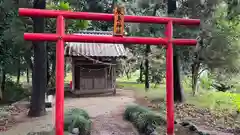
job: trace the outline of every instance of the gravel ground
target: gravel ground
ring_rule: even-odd
[[[82,108],[88,111],[92,119],[93,123],[93,128],[92,135],[137,135],[137,133],[130,123],[126,122],[122,120],[122,113],[125,105],[128,104],[134,103],[133,92],[129,91],[118,90],[118,94],[115,96],[90,97],[78,98],[65,98],[65,109],[74,108]],[[48,131],[52,129],[54,125],[54,113],[55,106],[54,108],[54,104],[52,109],[47,109],[48,115],[38,118],[28,118],[24,112],[19,116],[18,121],[19,123],[13,127],[9,130],[4,132],[0,132],[0,135],[27,135],[27,133],[32,132]]]

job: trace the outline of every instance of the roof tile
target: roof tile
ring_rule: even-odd
[[[119,44],[99,43],[80,43],[68,42],[65,48],[65,55],[68,56],[82,56],[95,57],[93,56],[100,57],[125,57],[126,55],[126,51],[123,44]],[[106,31],[84,31],[76,34],[80,35],[78,34],[91,35],[105,36],[107,35],[112,36],[112,32]]]

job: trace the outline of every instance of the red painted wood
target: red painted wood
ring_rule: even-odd
[[[84,12],[73,12],[69,11],[51,10],[45,10],[35,9],[19,8],[19,15],[22,16],[41,17],[46,17],[55,18],[60,15],[61,15],[65,18],[72,19],[81,19],[88,20],[107,21],[113,21],[113,14],[100,13]],[[154,24],[152,23],[159,24],[167,24],[171,19],[174,24],[189,25],[198,25],[200,24],[200,20],[198,19],[194,19],[174,18],[166,17],[146,16],[134,16],[126,15],[124,16],[124,20],[125,22],[138,23],[149,23]]]
[[[55,129],[56,131],[56,135],[64,135],[64,40],[61,38],[60,37],[57,41],[56,48],[56,110],[55,123],[56,127]],[[57,19],[57,26],[56,30],[59,37],[63,36],[65,33],[65,24],[63,16],[58,16]]]
[[[173,71],[173,43],[171,42],[173,34],[173,25],[172,21],[169,21],[166,28],[166,33],[165,33],[168,40],[169,41],[167,45],[166,58],[166,71],[167,69],[166,78],[166,97],[167,115],[167,135],[173,135],[174,133],[174,102],[173,85],[173,78],[174,80]]]
[[[56,68],[56,119],[56,135],[63,135],[63,128],[64,90],[64,42],[80,42],[111,43],[134,44],[162,45],[166,45],[167,50],[166,59],[166,69],[167,67],[166,78],[167,108],[167,135],[174,135],[174,112],[173,89],[173,44],[182,46],[189,45],[196,45],[197,40],[193,39],[172,39],[173,31],[173,24],[188,25],[199,25],[201,20],[195,19],[174,18],[164,17],[142,16],[132,16],[126,15],[124,18],[125,22],[140,23],[146,23],[167,24],[166,33],[166,38],[137,37],[121,37],[101,36],[79,35],[65,35],[64,32],[65,27],[64,18],[71,19],[98,20],[97,21],[113,21],[113,14],[98,13],[82,12],[77,12],[53,10],[48,10],[30,9],[20,8],[18,13],[22,16],[40,17],[44,17],[57,18],[57,34],[33,33],[24,33],[24,40],[41,41],[57,41],[56,51],[57,55],[56,57],[57,61]]]
[[[143,37],[123,37],[107,36],[103,36],[85,35],[65,35],[61,37],[63,38],[65,42],[86,42],[90,43],[94,42],[95,43],[113,43],[132,44],[140,44],[147,45],[145,44],[152,45],[165,45],[167,44],[167,40],[165,38],[161,38]],[[38,41],[57,41],[58,39],[58,35],[56,34],[35,33],[26,33],[24,34],[24,38],[25,40]],[[192,39],[171,39],[172,43],[176,45],[184,45],[182,46],[191,45],[196,45],[197,41],[198,40]]]

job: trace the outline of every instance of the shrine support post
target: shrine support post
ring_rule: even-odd
[[[100,21],[113,21],[113,14],[98,13],[80,12],[62,11],[50,10],[30,9],[20,8],[18,13],[22,16],[36,17],[40,17],[57,18],[57,34],[35,33],[24,33],[24,40],[39,41],[52,41],[57,42],[56,47],[56,62],[57,60],[56,67],[56,116],[55,120],[56,128],[56,135],[63,135],[64,101],[64,43],[68,42],[107,43],[134,44],[157,45],[161,45],[165,46],[167,50],[166,57],[166,65],[167,70],[166,72],[166,76],[167,114],[167,135],[174,135],[174,117],[173,84],[173,44],[181,46],[190,45],[196,45],[197,41],[194,39],[173,39],[173,24],[186,25],[199,25],[201,20],[195,19],[172,18],[166,17],[140,16],[131,16],[127,15],[123,17],[125,22],[139,23],[166,24],[166,31],[165,38],[138,37],[126,37],[104,36],[82,35],[65,35],[65,27],[64,18],[69,19],[95,20]]]
[[[56,114],[55,119],[56,135],[63,135],[64,129],[64,41],[63,37],[65,33],[65,26],[64,17],[61,15],[60,14],[57,18],[57,25],[56,30],[58,37],[56,47],[56,104]]]
[[[174,79],[173,72],[173,45],[172,41],[173,31],[173,25],[172,21],[169,21],[166,27],[165,35],[168,42],[167,43],[166,50],[167,48],[166,55],[166,90],[166,94],[167,118],[167,134],[169,135],[173,135],[174,133],[174,93],[174,89],[173,83]]]

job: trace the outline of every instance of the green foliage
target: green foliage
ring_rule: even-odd
[[[58,9],[63,10],[70,10],[70,4],[68,2],[60,1],[60,3]]]
[[[86,111],[82,109],[76,108],[74,108],[69,110],[64,114],[67,115],[81,115],[82,116],[86,119],[90,119],[90,117]]]
[[[203,76],[199,78],[201,87],[206,90],[210,90],[212,88],[213,80],[207,76]]]
[[[127,106],[127,107],[124,113],[124,118],[127,120],[131,121],[135,120],[140,113],[148,112],[150,110],[147,108],[136,105],[131,105]]]
[[[14,82],[10,80],[7,80],[5,86],[6,86],[4,91],[3,92],[3,100],[0,102],[7,103],[12,103],[20,100],[27,97],[29,94],[28,90],[23,88],[22,87],[21,85]]]
[[[89,21],[85,20],[75,20],[69,19],[66,21],[67,27],[67,32],[70,33],[78,32],[79,30],[87,28],[89,25]],[[70,2],[60,0],[62,1],[58,2],[60,1],[52,1],[47,4],[47,9],[63,10],[67,10],[74,11],[78,9],[79,8],[73,8],[74,4],[73,6]],[[55,33],[55,27],[52,26],[55,26],[56,22],[56,20],[54,19],[48,19],[47,28],[48,28],[47,30],[52,33]]]
[[[88,114],[85,110],[76,108],[72,108],[74,109],[71,109],[65,112],[64,117],[64,130],[69,132],[73,132],[71,131],[75,128],[78,128],[79,132],[79,134],[84,135],[89,135],[91,130],[91,123],[92,125],[90,118]]]
[[[238,0],[226,0],[227,6],[227,19],[232,20],[234,20],[239,21],[240,17],[239,19],[240,15],[239,17],[240,13],[240,9],[239,11],[240,3],[240,1]]]
[[[149,109],[138,105],[131,105],[127,106],[123,116],[125,117],[123,118],[133,123],[136,127],[140,133],[150,134],[151,133],[154,131],[157,125],[165,125],[166,123],[165,119],[161,116],[153,112]]]
[[[71,132],[74,128],[78,128],[79,129],[79,133],[82,135],[90,135],[91,127],[91,121],[84,118],[83,116],[79,115],[80,116],[75,116],[73,120],[72,121],[71,125],[69,126],[68,131]]]
[[[235,94],[227,93],[228,95],[231,99],[232,103],[236,106],[236,109],[239,113],[240,111],[240,95],[239,94]]]
[[[200,90],[198,95],[194,96],[192,96],[191,89],[189,86],[190,85],[184,85],[184,87],[183,87],[186,99],[186,103],[191,104],[192,104],[198,108],[207,108],[212,110],[213,111],[226,110],[229,112],[236,110],[236,103],[234,103],[232,99],[236,99],[234,100],[239,103],[240,100],[239,99],[240,94],[238,93],[222,92],[216,91],[212,89],[207,90],[203,89]],[[135,91],[139,96],[141,96],[145,97],[150,100],[157,100],[164,101],[166,96],[166,88],[164,84],[159,85],[162,87],[155,89],[151,89],[147,92],[145,92],[144,88],[144,84],[118,82],[117,85],[119,85],[121,88],[129,90],[130,89]],[[233,98],[229,95],[234,95],[232,96],[236,98]]]
[[[9,74],[17,73],[16,72],[16,66],[12,66],[13,64],[16,65],[16,64],[19,59],[19,57],[22,57],[24,51],[29,47],[27,43],[24,40],[22,34],[23,36],[23,31],[27,31],[28,27],[25,27],[24,23],[25,23],[27,19],[19,18],[18,15],[18,8],[23,6],[28,7],[28,3],[18,3],[18,4],[13,1],[9,1],[3,0],[0,3],[1,13],[0,22],[1,20],[0,27],[0,46],[1,50],[0,55],[0,68],[4,70]],[[24,65],[24,61],[20,61],[22,62],[20,63]],[[21,45],[25,43],[27,44],[23,45]],[[20,69],[19,65],[18,66]]]
[[[187,0],[185,1],[179,1],[179,6],[176,12],[170,16],[181,17],[197,18],[201,19],[201,24],[200,29],[191,27],[191,29],[181,26],[174,26],[174,38],[192,38],[201,37],[203,43],[199,43],[196,48],[188,47],[176,47],[175,49],[178,53],[181,59],[181,69],[188,75],[191,71],[191,65],[193,62],[200,63],[201,67],[208,68],[210,69],[211,74],[226,76],[225,78],[229,78],[236,75],[240,70],[239,60],[240,60],[239,54],[240,50],[239,41],[240,26],[236,18],[240,16],[238,10],[239,4],[239,0],[232,0],[228,1],[224,0],[209,0],[205,1],[199,0]],[[136,1],[130,1],[124,2],[126,7],[128,8],[126,12],[129,14],[138,15],[152,15],[154,5],[159,4],[161,8],[157,9],[157,16],[165,16],[167,15],[165,11],[166,7],[166,3],[138,0]],[[150,67],[149,72],[153,82],[157,83],[164,79],[165,71],[165,53],[161,47],[151,47],[150,60]],[[155,37],[164,36],[164,27],[159,26],[142,24],[134,24],[128,25],[127,29],[129,35],[140,36],[148,36]],[[134,55],[136,61],[131,66],[131,69],[138,69],[141,61],[145,61],[144,46],[130,45],[127,46]],[[228,10],[230,14],[234,14],[235,20],[226,19],[228,15],[229,17]],[[210,85],[210,83],[204,82],[204,85]],[[126,63],[122,62],[123,66]]]
[[[47,9],[63,10],[76,11],[82,11],[83,9],[82,2],[87,2],[85,1],[67,0],[55,0],[51,1],[48,1],[47,5]],[[51,67],[55,67],[56,61],[55,62],[56,54],[56,48],[55,43],[49,43],[48,41],[47,45],[49,64],[49,68],[48,68],[50,79],[48,80],[50,80],[49,84],[53,86],[50,87],[54,87],[55,83],[55,68],[51,68]],[[89,27],[90,21],[86,20],[68,19],[67,19],[65,23],[66,23],[66,33],[78,33],[80,30],[85,29]],[[46,26],[45,31],[48,33],[55,33],[56,31],[56,19],[50,18],[52,19],[46,19]],[[80,6],[77,6],[78,5]]]

